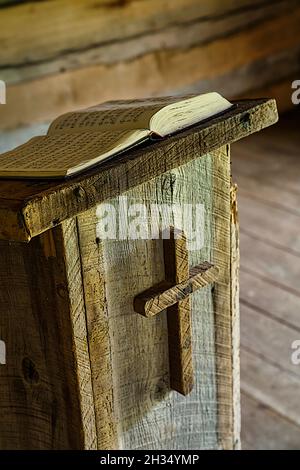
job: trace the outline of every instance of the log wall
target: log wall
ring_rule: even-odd
[[[216,90],[229,97],[269,95],[278,98],[281,110],[291,106],[291,82],[300,77],[300,0],[87,0],[74,0],[15,1],[0,0],[0,79],[7,83],[7,104],[0,107],[0,129],[4,130],[45,122],[68,110],[91,105],[109,99],[151,96],[162,94]]]

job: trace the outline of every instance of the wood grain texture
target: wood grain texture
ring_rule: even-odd
[[[71,217],[92,207],[96,204],[118,195],[132,188],[173,168],[177,167],[225,144],[233,142],[274,123],[278,118],[275,100],[240,101],[237,106],[228,112],[196,127],[178,134],[163,141],[125,154],[112,162],[108,162],[94,171],[64,182],[13,181],[1,180],[0,195],[0,238],[26,241]],[[20,231],[16,234],[18,225]]]
[[[218,268],[207,262],[204,262],[199,265],[191,268],[187,273],[186,279],[174,286],[175,281],[165,280],[161,282],[135,297],[134,302],[134,308],[136,312],[148,317],[150,317],[158,314],[165,309],[170,307],[202,288],[216,280],[218,275]]]
[[[289,325],[297,331],[300,330],[300,320],[299,316],[300,304],[300,292],[285,289],[280,283],[277,283],[267,276],[248,270],[246,263],[245,264],[240,271],[240,283],[242,295],[241,299],[243,303],[262,312],[271,312],[273,317],[277,319],[280,322]],[[299,263],[297,258],[293,260],[295,264]]]
[[[240,388],[240,304],[240,263],[239,240],[239,217],[237,197],[237,184],[232,184],[230,192],[231,214],[231,249],[230,254],[231,258],[230,262],[231,278],[231,304],[230,308],[231,312],[231,324],[232,346],[232,367],[233,371],[232,376],[233,386],[232,384],[233,396],[233,433],[234,449],[239,450],[241,446],[241,441],[240,437],[241,431],[241,411]]]
[[[253,200],[254,204],[258,203],[264,204],[264,208],[272,208],[284,210],[288,214],[300,216],[300,194],[289,190],[288,186],[282,188],[278,192],[278,188],[269,181],[262,185],[255,177],[246,177],[241,174],[238,175],[239,185],[239,194],[242,199],[242,203],[246,204]]]
[[[105,5],[95,8],[95,4],[89,1],[72,3],[64,1],[59,3],[59,17],[56,12],[58,8],[57,2],[52,2],[36,8],[18,8],[17,18],[12,19],[13,11],[2,13],[6,25],[0,33],[0,40],[8,45],[0,60],[1,77],[8,83],[15,83],[96,64],[112,65],[126,61],[131,61],[151,52],[186,49],[212,42],[218,39],[237,34],[243,29],[253,27],[297,9],[297,0],[290,0],[288,5],[282,0],[272,1],[267,0],[261,3],[257,0],[254,4],[248,0],[228,0],[221,2],[198,2],[194,0],[182,0],[164,1],[152,0],[151,4],[147,2],[140,3],[132,2],[110,8]],[[23,27],[34,22],[34,28]],[[49,22],[49,18],[54,15],[53,21]],[[78,34],[78,24],[80,24],[80,34]],[[64,21],[64,14],[69,21]],[[18,22],[22,23],[21,29]]]
[[[245,99],[261,97],[266,97],[275,98],[281,105],[282,111],[292,107],[291,94],[291,84],[300,71],[299,63],[295,59],[299,54],[300,47],[296,45],[286,49],[269,54],[267,59],[263,57],[254,60],[236,69],[229,70],[224,73],[207,78],[200,79],[191,84],[187,84],[182,86],[176,90],[176,94],[196,94],[209,92],[212,90],[217,90],[224,96],[231,100],[236,99]],[[257,79],[259,75],[259,84]]]
[[[66,224],[37,238],[29,245],[1,242],[0,259],[1,272],[0,281],[0,335],[7,347],[7,363],[0,368],[1,383],[0,416],[0,441],[1,449],[72,449],[95,448],[95,424],[88,349],[85,326],[85,315],[82,291],[80,261],[74,240],[72,224]]]
[[[231,279],[231,238],[232,222],[230,166],[230,149],[228,145],[221,149],[215,156],[214,171],[217,177],[213,179],[213,201],[214,213],[212,239],[212,261],[219,269],[219,277],[214,288],[214,333],[217,394],[216,400],[217,404],[217,417],[218,421],[217,430],[219,448],[230,449],[235,446],[234,426],[233,393],[233,363],[232,312],[232,283],[236,281]]]
[[[97,449],[97,438],[95,394],[93,389],[91,365],[92,365],[91,359],[89,339],[89,332],[87,328],[85,289],[82,276],[82,252],[79,244],[76,221],[72,219],[62,223],[60,227],[52,231],[48,231],[41,235],[43,249],[46,257],[56,255],[58,260],[66,274],[66,285],[60,285],[58,289],[61,297],[65,297],[69,305],[73,344],[72,349],[75,361],[73,373],[76,374],[76,379],[78,383],[78,388],[72,393],[77,393],[80,404],[80,417],[82,424],[84,441],[82,446],[87,450],[93,450]],[[62,312],[60,304],[58,304],[58,315]],[[66,334],[62,325],[60,334]],[[56,249],[62,244],[62,250]]]
[[[86,0],[81,0],[74,2],[70,0],[49,1],[39,2],[33,7],[29,5],[18,6],[13,9],[1,10],[3,25],[0,35],[1,42],[6,43],[8,48],[1,60],[1,64],[9,65],[50,60],[64,53],[66,49],[72,51],[98,47],[106,43],[118,42],[120,48],[126,40],[162,30],[177,23],[184,24],[196,19],[228,12],[250,4],[250,0],[225,0],[222,4],[205,0],[200,4],[195,0],[166,0],[140,1],[110,2]],[[80,34],[77,33],[80,26]]]
[[[241,255],[244,259],[247,265],[247,271],[259,278],[266,279],[288,291],[293,292],[297,295],[299,294],[299,285],[298,281],[300,273],[300,267],[298,262],[295,262],[295,253],[283,249],[268,241],[265,241],[257,237],[253,237],[241,230]],[[279,264],[280,269],[277,268]]]
[[[292,343],[299,338],[299,334],[291,325],[287,325],[279,322],[275,319],[267,312],[263,314],[255,309],[243,304],[242,303],[241,332],[243,339],[243,347],[249,351],[254,352],[266,361],[285,371],[289,372],[299,378],[300,374],[299,368],[292,363],[291,356],[293,352]],[[267,334],[267,341],[264,339]]]
[[[299,215],[291,210],[287,211],[282,207],[277,207],[275,204],[271,206],[266,205],[264,201],[258,200],[252,200],[251,198],[242,195],[240,199],[242,210],[241,222],[245,228],[244,230],[249,236],[258,237],[264,240],[271,242],[279,248],[286,248],[288,252],[293,252],[296,256],[300,256],[300,243],[298,227],[299,221]],[[261,227],[258,234],[257,227]],[[284,225],[282,222],[284,219]]]
[[[177,11],[177,15],[173,16],[172,23],[180,23],[183,12],[191,15],[187,28],[179,35],[177,30],[173,34],[173,47],[171,39],[156,38],[157,50],[151,50],[152,38],[148,40],[150,48],[147,52],[137,49],[142,43],[138,35],[134,46],[130,45],[127,50],[136,50],[136,57],[129,57],[123,52],[122,58],[113,64],[97,63],[97,54],[90,53],[90,63],[84,66],[77,64],[78,52],[75,47],[74,54],[67,59],[62,53],[58,67],[63,71],[54,73],[48,61],[41,59],[40,67],[23,81],[8,86],[8,102],[4,109],[0,108],[1,129],[6,129],[51,119],[62,113],[81,107],[91,106],[98,102],[118,98],[132,98],[173,93],[177,90],[202,82],[208,83],[218,77],[220,82],[229,74],[261,61],[268,70],[270,58],[277,57],[300,46],[298,31],[300,9],[286,2],[280,2],[284,11],[273,18],[269,13],[264,21],[259,21],[249,25],[244,22],[244,28],[238,25],[232,34],[224,29],[224,33],[210,40],[205,39],[205,28],[209,33],[212,24],[205,25],[201,20],[198,25],[193,23],[199,16],[186,6]],[[256,90],[261,84],[253,84],[250,90],[241,78],[238,94]],[[9,65],[7,71],[16,80],[20,71],[19,66]],[[182,46],[182,42],[191,35],[193,37],[204,35],[200,42],[190,38],[190,45]],[[46,46],[43,40],[34,47],[30,47],[26,57],[33,51]],[[288,60],[289,76],[294,73],[296,61]],[[75,42],[83,40],[75,28],[71,32]],[[251,8],[243,14],[246,19],[255,13],[256,8]],[[107,43],[104,47],[106,57],[114,57]],[[141,10],[140,2],[133,2],[130,7]],[[54,37],[53,41],[61,48],[60,35]],[[65,70],[65,63],[71,63],[75,69]],[[168,11],[178,4],[177,2],[169,2]],[[239,10],[235,10],[230,22],[234,22]],[[18,42],[14,45],[16,51],[22,48]],[[115,50],[120,51],[120,45],[117,41]],[[168,14],[160,16],[168,22]],[[40,55],[48,57],[44,49]],[[52,25],[47,15],[48,28]],[[47,75],[37,78],[43,71]],[[275,81],[273,75],[270,80],[271,85]],[[65,24],[60,30],[61,35],[65,29]],[[201,9],[202,3],[194,2]],[[95,17],[96,27],[101,31]],[[56,2],[45,2],[48,6]],[[216,15],[220,22],[223,17]],[[14,43],[13,38],[9,44]]]
[[[243,426],[243,435],[244,449],[257,450],[295,450],[299,448],[300,434],[299,427],[298,427],[285,418],[277,414],[273,409],[266,405],[262,405],[260,402],[246,394],[242,394],[242,406],[245,411],[244,422],[247,423],[247,427]],[[261,424],[258,426],[258,422]]]
[[[219,288],[212,289],[208,286],[194,293],[191,298],[193,320],[192,324],[193,356],[195,375],[195,386],[191,394],[184,398],[170,390],[170,379],[167,320],[165,313],[147,320],[133,311],[133,299],[137,294],[164,279],[165,275],[162,240],[101,240],[101,253],[105,275],[105,308],[101,302],[94,312],[94,319],[105,317],[106,328],[101,337],[105,344],[110,344],[111,368],[107,369],[107,361],[99,362],[99,384],[104,383],[108,390],[110,380],[112,393],[106,403],[111,403],[111,408],[107,407],[116,425],[115,430],[116,446],[120,449],[191,449],[233,447],[232,371],[230,333],[216,335],[221,340],[230,342],[217,345],[215,341],[216,328],[222,328],[231,322],[229,309],[224,312],[224,303],[230,307],[230,254],[223,252],[221,276],[218,281]],[[128,191],[126,195],[128,202],[150,205],[154,203],[176,204],[197,203],[205,205],[205,236],[203,248],[189,251],[190,267],[206,259],[220,259],[217,246],[212,243],[214,231],[220,232],[223,241],[224,233],[230,250],[230,199],[229,154],[227,149],[212,153],[180,166]],[[103,224],[100,207],[88,211],[90,215],[85,221],[84,232],[91,242],[86,248],[86,258],[97,256],[99,224]],[[99,357],[100,345],[95,336],[93,357]],[[117,209],[121,200],[115,198],[107,201]],[[140,222],[144,225],[151,222],[146,216]],[[81,214],[80,234],[85,214]],[[214,187],[217,191],[215,197],[211,194]],[[225,199],[225,206],[216,201]],[[96,287],[92,281],[91,292]],[[169,226],[171,221],[164,220]],[[92,301],[90,311],[94,309]],[[109,412],[105,419],[109,421]]]
[[[104,263],[103,242],[97,238],[96,233],[97,220],[95,208],[78,216],[77,220],[78,240],[80,250],[84,297],[86,313],[89,348],[96,420],[97,436],[97,448],[104,450],[114,449],[118,447],[117,425],[114,399],[112,361],[112,346],[109,331],[109,315],[106,294],[106,273]]]
[[[247,238],[242,234],[241,245],[242,251],[240,284],[242,329],[241,342],[242,433],[242,448],[260,448],[265,446],[276,449],[285,448],[299,449],[299,439],[298,435],[300,422],[299,391],[299,366],[291,364],[291,355],[294,351],[291,347],[292,341],[299,338],[300,326],[299,253],[294,251],[298,249],[300,193],[299,188],[299,111],[296,106],[294,112],[282,116],[277,125],[249,139],[246,146],[242,142],[235,145],[232,163],[233,175],[239,186],[239,209],[242,230],[249,234]],[[254,400],[255,406],[248,400],[243,400],[243,394]]]
[[[241,387],[243,392],[252,397],[260,403],[271,408],[276,411],[278,415],[287,418],[290,422],[295,424],[300,427],[300,407],[299,403],[300,383],[300,378],[295,374],[283,369],[275,363],[268,361],[254,351],[250,351],[242,347],[241,350],[241,360],[243,365],[242,374],[242,380]],[[247,410],[242,410],[245,414],[243,434],[247,433],[247,422],[245,422]],[[297,448],[300,447],[298,442]],[[278,442],[281,441],[280,436]]]
[[[29,244],[0,242],[6,249],[1,251],[3,270],[2,288],[3,310],[10,314],[1,316],[1,336],[7,343],[10,352],[19,333],[18,347],[14,353],[15,367],[13,374],[2,374],[9,393],[1,388],[3,411],[1,434],[4,438],[3,447],[24,448],[39,448],[202,449],[233,448],[236,444],[233,421],[233,355],[231,337],[231,249],[230,165],[229,150],[226,146],[163,173],[127,191],[126,196],[130,203],[143,203],[149,208],[153,203],[171,205],[176,212],[182,204],[205,205],[204,227],[199,227],[190,217],[184,229],[190,238],[202,228],[204,236],[202,246],[193,249],[189,246],[189,266],[185,263],[186,271],[206,259],[220,264],[220,275],[214,288],[208,286],[194,293],[191,299],[193,318],[192,326],[193,358],[195,370],[195,387],[187,398],[170,391],[170,377],[167,318],[164,313],[147,320],[133,311],[133,297],[171,274],[165,272],[162,240],[137,239],[107,240],[99,238],[99,227],[103,222],[98,205],[59,226],[37,237]],[[45,382],[51,384],[48,408],[41,402],[52,428],[42,420],[36,423],[36,401],[29,402],[45,395],[36,392]],[[19,374],[20,349],[23,360],[22,373],[31,388],[25,393],[11,377]],[[4,404],[21,403],[26,412],[6,413]],[[155,222],[170,225],[178,215],[173,214],[171,222],[163,218]],[[14,435],[6,430],[13,417]],[[108,199],[117,209],[121,199]],[[25,273],[22,262],[25,257],[30,265]],[[14,312],[18,312],[18,321],[9,321]],[[151,222],[147,216],[138,223],[145,225]],[[14,287],[6,295],[7,284]],[[124,221],[121,217],[118,225],[123,227]],[[21,295],[17,289],[19,276]],[[32,310],[32,299],[36,299]],[[34,434],[39,429],[38,437]]]
[[[194,385],[194,378],[192,352],[191,302],[188,296],[167,308],[168,343],[169,355],[169,364],[170,388],[184,395],[190,394]],[[170,239],[163,240],[163,251],[164,261],[165,279],[169,282],[179,285],[188,279],[189,275],[189,261],[186,236],[183,231],[178,230],[172,226],[170,232]]]

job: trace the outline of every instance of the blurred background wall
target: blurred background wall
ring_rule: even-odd
[[[272,96],[277,98],[280,109],[284,110],[291,106],[291,82],[300,75],[300,0],[60,0],[26,1],[0,0],[0,79],[7,83],[7,104],[0,107],[1,150],[47,128],[40,125],[67,111],[112,99],[215,90],[229,98],[261,96]],[[22,126],[17,133],[5,132]]]

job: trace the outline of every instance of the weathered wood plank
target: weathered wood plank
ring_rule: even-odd
[[[279,285],[271,278],[266,276],[253,273],[247,269],[247,263],[245,262],[241,269],[240,276],[241,300],[249,306],[258,311],[267,312],[272,315],[272,317],[289,326],[297,331],[300,330],[300,318],[299,314],[300,308],[300,297],[296,292],[292,292],[284,287]],[[294,263],[299,263],[299,259],[294,259]]]
[[[244,448],[261,447],[264,440],[270,447],[293,446],[293,433],[299,423],[299,375],[294,374],[300,366],[292,366],[291,359],[292,350],[291,341],[298,338],[300,325],[299,319],[300,297],[296,284],[290,285],[291,277],[284,276],[300,263],[297,255],[285,257],[284,251],[290,246],[284,242],[290,239],[280,228],[279,239],[283,250],[274,249],[267,246],[269,242],[278,241],[277,223],[284,227],[287,213],[287,222],[286,231],[289,231],[289,213],[293,216],[294,224],[298,225],[300,196],[295,183],[300,177],[298,173],[299,149],[297,143],[299,139],[297,111],[288,117],[282,117],[278,125],[248,140],[247,146],[237,142],[233,159],[233,173],[239,185],[240,209],[242,228],[262,238],[267,238],[257,250],[257,240],[253,237],[242,250],[242,265],[240,283],[242,314],[241,381],[242,390],[257,402],[252,416],[247,405],[243,399],[242,443]],[[265,406],[269,407],[274,419],[268,427],[269,417],[264,413]],[[256,222],[254,208],[265,214],[265,220],[259,215]],[[267,232],[270,218],[274,233]],[[295,238],[291,245],[297,244],[297,236],[291,225]],[[278,214],[276,225],[274,227],[274,215]],[[287,87],[290,94],[291,79]],[[267,250],[267,257],[262,254]],[[251,217],[247,219],[248,210]],[[259,261],[264,256],[263,263]],[[293,276],[299,276],[296,271]],[[299,448],[299,441],[295,447]],[[286,366],[291,367],[288,371]]]
[[[181,166],[129,190],[126,194],[129,203],[145,203],[148,208],[153,203],[176,204],[192,203],[205,205],[205,237],[203,247],[189,251],[190,266],[197,264],[200,260],[212,258],[216,261],[221,261],[221,273],[216,290],[206,287],[192,295],[193,358],[195,369],[195,387],[189,396],[184,398],[170,390],[167,322],[164,313],[147,320],[133,311],[133,296],[165,278],[162,240],[103,240],[101,244],[106,278],[105,293],[108,315],[108,341],[111,346],[113,393],[113,406],[111,410],[115,417],[117,425],[118,448],[127,449],[188,449],[233,447],[232,408],[232,354],[230,338],[231,323],[230,308],[230,271],[229,252],[224,249],[230,247],[229,152],[223,149]],[[100,216],[104,209],[101,205],[89,212],[92,217],[86,220],[85,232],[93,242],[89,247],[89,253],[96,253],[99,227],[103,222]],[[105,376],[106,362],[100,362],[98,373]],[[215,229],[220,235],[213,248],[211,242]],[[118,210],[120,201],[116,198],[108,201]],[[215,346],[216,328],[223,330],[217,337],[222,342]],[[220,255],[218,247],[220,242],[225,251]],[[100,346],[95,342],[94,355]],[[139,221],[143,224],[149,222],[148,218]],[[212,199],[212,191],[217,192]],[[85,214],[79,217],[84,220]]]
[[[23,224],[17,238],[25,241],[38,234],[50,228],[64,220],[92,207],[99,202],[106,200],[161,174],[166,171],[172,169],[225,144],[235,141],[276,122],[278,117],[275,100],[242,101],[234,108],[224,115],[217,117],[190,130],[185,131],[156,144],[128,153],[114,161],[105,163],[98,169],[65,182],[44,183],[29,181],[8,181],[1,180],[0,195],[0,229],[0,238],[4,238],[14,237],[16,232],[16,220],[21,220]],[[26,195],[16,213],[16,201],[7,201],[7,191],[12,193],[14,187],[19,199],[24,188]],[[13,230],[6,222],[14,219]],[[28,192],[32,191],[30,196]]]
[[[67,51],[77,51],[117,42],[119,47],[129,38],[135,37],[139,40],[143,40],[143,35],[163,30],[171,26],[189,24],[193,27],[193,22],[200,20],[205,21],[198,30],[198,35],[205,27],[205,22],[212,24],[216,21],[222,24],[222,16],[233,17],[233,22],[244,8],[248,17],[259,16],[259,11],[264,11],[266,17],[276,12],[278,2],[266,0],[262,6],[261,1],[239,0],[210,1],[184,0],[160,0],[144,1],[106,2],[87,0],[74,2],[69,0],[54,0],[25,5],[19,5],[13,8],[1,10],[1,22],[0,41],[5,47],[1,55],[0,66],[19,66],[25,63],[43,62],[63,54]],[[281,5],[281,10],[288,11],[287,5]],[[272,2],[272,10],[266,15],[270,6]]]
[[[300,269],[299,258],[293,254],[284,249],[281,249],[267,241],[249,235],[242,231],[241,232],[240,236],[241,242],[241,256],[248,270],[255,275],[262,276],[287,290],[295,292],[297,296],[300,292],[299,285]]]
[[[102,64],[83,67],[60,74],[51,74],[44,78],[14,85],[8,87],[8,102],[4,109],[0,109],[1,124],[2,128],[11,128],[16,126],[50,119],[58,114],[74,109],[94,104],[108,99],[137,97],[174,92],[174,90],[191,85],[202,80],[209,80],[214,77],[222,76],[255,62],[300,46],[298,27],[300,15],[300,8],[294,11],[273,20],[242,31],[232,36],[222,38],[207,44],[202,44],[186,50],[180,48],[150,53],[136,59],[106,66]],[[178,73],[179,69],[185,73]],[[31,105],[38,102],[38,106]],[[268,40],[272,36],[272,41]],[[230,53],[234,50],[235,54]]]
[[[239,174],[245,177],[250,177],[254,178],[259,182],[264,181],[276,188],[282,187],[284,189],[292,191],[296,190],[295,182],[292,176],[294,172],[299,178],[299,169],[296,164],[298,156],[297,151],[298,146],[297,141],[297,129],[291,128],[289,132],[283,131],[279,137],[277,133],[281,127],[279,122],[272,130],[270,128],[256,137],[258,138],[250,139],[247,146],[237,145],[238,158],[233,161],[233,166]],[[291,181],[291,187],[285,183],[285,180]],[[260,167],[264,173],[259,172]],[[297,119],[297,112],[295,118]]]
[[[297,46],[285,50],[269,54],[267,59],[264,57],[228,71],[227,72],[206,78],[201,78],[199,81],[176,88],[176,93],[184,94],[189,93],[204,93],[213,90],[217,90],[224,96],[230,99],[245,98],[243,99],[262,97],[266,97],[275,98],[279,101],[282,111],[291,108],[294,106],[291,100],[291,84],[299,74],[300,70],[299,62],[295,61],[295,57],[299,55],[300,48]],[[259,84],[257,79],[259,75]]]
[[[292,343],[299,337],[299,333],[294,328],[283,323],[272,317],[272,314],[260,312],[241,303],[241,335],[244,348],[259,355],[267,361],[283,370],[288,371],[300,378],[300,368],[292,363],[291,356],[293,352]]]
[[[289,116],[282,118],[277,126],[248,140],[248,145],[235,144],[233,162],[233,173],[238,183],[241,221],[243,230],[251,232],[254,236],[242,250],[242,265],[240,283],[242,314],[241,381],[242,391],[258,403],[252,416],[246,403],[242,399],[242,440],[243,448],[260,447],[265,440],[267,446],[276,448],[293,446],[293,434],[299,424],[299,394],[300,378],[296,373],[300,366],[293,366],[291,362],[291,341],[298,338],[300,329],[299,314],[300,296],[295,284],[290,286],[291,277],[285,278],[284,273],[288,273],[300,263],[297,255],[285,257],[284,252],[297,244],[298,236],[293,227],[298,225],[300,194],[297,188],[297,180],[299,185],[298,113],[296,111]],[[267,405],[274,418],[269,427],[265,425],[270,420],[264,410]],[[271,243],[280,243],[282,250],[266,247]],[[257,250],[257,241],[255,236],[266,240]],[[260,261],[265,250],[269,251],[261,264]],[[288,234],[290,227],[294,236],[289,238]],[[292,79],[287,85],[289,94]],[[288,214],[292,214],[292,223]],[[287,233],[282,232],[284,226]]]
[[[176,391],[184,395],[188,395],[191,392],[194,385],[194,376],[193,365],[191,313],[191,300],[188,295],[187,297],[180,299],[177,303],[167,307],[166,312],[167,316],[168,338],[169,364],[169,377],[171,389]],[[187,245],[187,240],[183,230],[179,230],[171,226],[170,231],[170,238],[163,240],[163,250],[165,279],[169,282],[179,285],[188,279],[189,275],[189,259]]]
[[[271,208],[276,208],[294,215],[300,216],[300,192],[290,191],[288,185],[282,186],[281,182],[286,177],[282,171],[281,176],[281,180],[279,184],[280,188],[275,184],[269,181],[263,183],[252,176],[248,177],[243,175],[239,172],[236,178],[238,182],[239,192],[240,197],[243,197],[245,203],[251,204],[251,201],[262,203],[266,212],[269,206]],[[233,163],[233,171],[235,174],[235,163]],[[289,166],[289,161],[285,163]],[[238,157],[238,148],[236,153]],[[243,163],[247,164],[246,161]]]
[[[262,404],[245,394],[242,394],[242,401],[243,419],[242,423],[246,423],[242,427],[242,441],[245,442],[244,449],[269,450],[292,450],[299,449],[300,435],[299,427],[278,415],[275,411]]]
[[[52,231],[48,231],[41,235],[40,239],[46,257],[57,256],[57,263],[66,276],[65,284],[60,283],[57,287],[58,295],[65,300],[62,302],[58,302],[57,315],[61,316],[63,311],[61,305],[65,302],[68,304],[70,312],[72,343],[72,349],[74,356],[73,374],[76,374],[77,387],[70,393],[74,394],[77,393],[80,404],[80,418],[82,422],[84,440],[83,445],[85,450],[95,450],[97,447],[97,436],[95,406],[96,397],[93,388],[91,368],[91,362],[87,324],[86,311],[85,293],[82,276],[82,254],[79,244],[76,221],[72,219],[62,223],[60,227],[58,227]],[[65,335],[66,331],[65,327],[61,324],[59,334]],[[55,340],[60,341],[56,336]],[[70,349],[67,353],[71,354]],[[59,278],[56,283],[60,282]]]
[[[254,8],[253,2],[247,2],[243,5],[240,1],[220,2],[217,9],[213,14],[205,13],[205,7],[213,9],[214,5],[210,1],[207,5],[191,0],[183,4],[182,0],[170,2],[156,1],[150,5],[144,2],[139,8],[129,3],[119,8],[119,15],[116,7],[113,12],[106,8],[94,10],[86,1],[81,7],[85,14],[80,24],[80,36],[72,26],[72,21],[76,22],[76,16],[80,8],[77,2],[71,6],[73,15],[66,13],[69,18],[67,28],[61,29],[62,13],[64,6],[60,4],[59,22],[56,18],[49,26],[49,16],[47,28],[48,42],[44,41],[44,31],[37,19],[35,29],[21,31],[27,40],[17,44],[19,31],[13,34],[11,30],[17,27],[15,20],[12,27],[9,31],[10,39],[4,39],[8,46],[4,57],[0,59],[0,76],[8,83],[14,83],[93,64],[113,64],[134,59],[150,52],[164,50],[180,48],[185,49],[209,42],[228,35],[234,35],[244,29],[255,26],[259,23],[290,12],[298,6],[297,0],[291,0],[288,4],[283,1],[260,3]],[[59,42],[56,35],[52,36],[49,29],[59,29]],[[42,42],[38,39],[42,33]],[[30,14],[36,16],[35,10]],[[13,49],[12,55],[7,51]],[[52,8],[56,4],[52,1]],[[228,11],[228,7],[234,8]]]
[[[300,378],[293,374],[280,368],[274,363],[270,363],[258,355],[254,352],[250,352],[242,347],[241,350],[242,374],[242,381],[241,385],[242,391],[256,400],[265,406],[269,406],[280,415],[287,418],[290,422],[300,426],[300,406],[299,402],[300,384]],[[248,423],[244,422],[244,430]],[[300,447],[300,441],[298,447]]]
[[[185,280],[174,286],[175,281],[173,282],[165,280],[147,290],[135,297],[134,304],[135,311],[147,317],[150,317],[158,314],[165,309],[172,306],[198,290],[213,282],[217,279],[218,272],[218,268],[207,262],[204,262],[199,265],[194,267],[188,272]]]
[[[231,286],[231,299],[230,303],[231,321],[232,351],[232,385],[233,407],[233,440],[235,449],[239,450],[241,446],[240,436],[241,432],[241,415],[240,392],[240,319],[239,296],[239,282],[240,264],[239,241],[239,220],[237,198],[237,186],[232,184],[230,192],[231,218],[231,230],[230,266]]]
[[[81,260],[81,264],[84,293],[91,369],[97,434],[97,448],[103,450],[114,449],[118,447],[117,418],[114,400],[112,360],[112,344],[109,329],[109,315],[106,294],[106,274],[104,262],[103,243],[97,236],[97,221],[95,208],[78,216],[77,220],[78,238]]]
[[[68,223],[37,238],[29,245],[1,242],[0,259],[1,270],[0,281],[0,337],[6,343],[7,355],[7,363],[0,368],[1,385],[0,392],[0,433],[1,449],[72,449],[95,448],[95,424],[88,349],[85,326],[85,315],[81,283],[80,261],[72,235],[72,226]]]
[[[294,252],[296,256],[300,256],[300,241],[299,226],[300,220],[299,215],[285,210],[282,208],[266,204],[262,201],[253,199],[245,196],[241,194],[239,200],[241,210],[240,213],[241,222],[243,229],[248,235],[262,239],[290,252]]]
[[[265,184],[273,187],[276,192],[280,195],[281,191],[290,193],[294,196],[296,201],[300,193],[299,189],[300,169],[298,163],[298,130],[292,128],[287,131],[281,132],[278,124],[273,131],[269,133],[266,131],[266,136],[259,135],[256,139],[250,139],[247,146],[237,146],[236,150],[238,154],[238,158],[233,161],[233,172],[245,178],[251,178],[256,180],[262,191]]]
[[[238,437],[234,435],[235,427],[234,421],[237,410],[233,410],[234,403],[233,390],[233,356],[234,352],[232,346],[232,314],[231,310],[233,297],[231,271],[232,218],[230,168],[230,148],[228,144],[215,155],[214,164],[213,195],[212,205],[213,209],[212,230],[212,263],[219,267],[219,280],[215,283],[213,296],[214,314],[214,331],[216,376],[218,420],[218,442],[221,449],[230,449],[239,444],[234,440]]]

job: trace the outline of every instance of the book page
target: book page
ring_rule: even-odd
[[[116,131],[112,132],[106,131],[100,133],[96,132],[83,132],[75,134],[62,134],[51,136],[37,137],[32,139],[27,143],[13,150],[0,155],[0,176],[19,175],[41,176],[46,175],[53,176],[71,174],[82,169],[90,166],[133,145],[148,136],[149,131],[143,130],[137,131]]]
[[[137,100],[115,101],[108,102],[89,108],[65,114],[56,119],[50,126],[48,133],[49,135],[67,132],[81,132],[97,130],[105,131],[116,129],[120,130],[139,129],[149,129],[151,118],[160,110],[168,104],[175,102],[181,99],[181,97],[172,97],[152,98],[144,100]]]
[[[159,110],[152,117],[150,123],[150,130],[158,134],[163,137],[190,126],[203,121],[218,114],[223,112],[232,107],[232,104],[218,93],[213,92],[205,94],[186,98],[178,102],[171,103]]]

